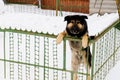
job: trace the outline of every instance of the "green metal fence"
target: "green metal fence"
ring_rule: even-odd
[[[1,72],[5,74],[1,76],[1,77],[7,80],[73,80],[71,66],[71,53],[69,49],[68,42],[68,40],[72,39],[73,40],[80,40],[78,39],[69,37],[65,37],[61,45],[56,45],[56,35],[46,33],[48,34],[29,31],[25,30],[26,31],[14,29],[8,28],[10,29],[1,29],[0,27],[0,58]],[[99,34],[95,40],[90,40],[91,44],[92,58],[92,63],[91,74],[88,74],[84,66],[81,64],[78,72],[78,76],[79,80],[86,80],[87,75],[91,75],[91,80],[104,80],[106,76],[109,71],[115,64],[120,58],[120,25],[119,21],[117,21],[114,23],[109,27],[101,33]]]

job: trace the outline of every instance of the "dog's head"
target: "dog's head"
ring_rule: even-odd
[[[87,16],[83,16],[82,14],[82,16],[78,15],[69,15],[71,16],[67,16],[63,19],[66,21],[67,21],[66,32],[67,30],[68,35],[73,36],[81,37],[82,36],[87,32],[88,32],[86,20],[84,19],[87,19]]]

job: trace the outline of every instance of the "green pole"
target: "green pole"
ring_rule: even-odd
[[[115,57],[117,56],[115,56],[116,44],[116,28],[114,28],[114,48],[113,61],[113,67],[115,64]]]
[[[63,61],[64,59],[63,64],[64,65],[63,68],[65,71],[66,69],[66,40],[64,38],[63,47],[63,56],[64,54]]]
[[[56,0],[56,16],[58,16],[58,12],[59,0]]]
[[[93,80],[94,72],[94,62],[95,50],[95,43],[94,41],[92,48],[92,61],[91,74],[91,80]]]
[[[5,37],[6,35],[5,34],[5,30],[4,33],[4,41],[3,39],[4,43],[4,77],[6,80],[6,60],[5,62],[6,58],[6,55],[5,46],[6,48],[5,43],[5,39],[6,41]]]
[[[62,80],[66,80],[66,40],[64,38],[63,43],[63,69],[62,76]]]

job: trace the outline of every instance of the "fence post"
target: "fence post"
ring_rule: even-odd
[[[49,69],[45,67],[48,66],[49,66],[49,38],[48,37],[44,37],[44,80],[48,80],[49,78]]]
[[[119,18],[120,20],[120,1],[118,0],[116,0],[117,9],[118,9]]]
[[[115,66],[115,57],[117,56],[115,56],[116,44],[116,28],[114,28],[114,49],[113,62],[113,66]]]
[[[38,8],[41,8],[41,0],[38,0]]]
[[[63,66],[62,79],[65,80],[66,80],[66,71],[65,73],[66,67],[66,39],[64,39],[63,42]]]
[[[94,72],[94,62],[95,50],[95,42],[93,42],[92,51],[92,60],[91,73],[91,80],[93,80]]]
[[[59,0],[56,0],[56,16],[58,16],[58,12]]]
[[[103,6],[103,0],[102,0],[100,5],[99,12],[97,13],[101,14],[102,4]]]
[[[5,43],[6,39],[5,40],[6,35],[5,34],[5,29],[4,32],[4,39],[3,37],[4,45],[4,77],[6,80],[6,53],[5,49],[6,49]]]

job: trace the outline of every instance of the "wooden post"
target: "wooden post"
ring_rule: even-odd
[[[59,0],[56,0],[56,16],[58,16],[58,12]]]
[[[118,8],[119,19],[120,17],[120,0],[116,0],[117,10]]]

